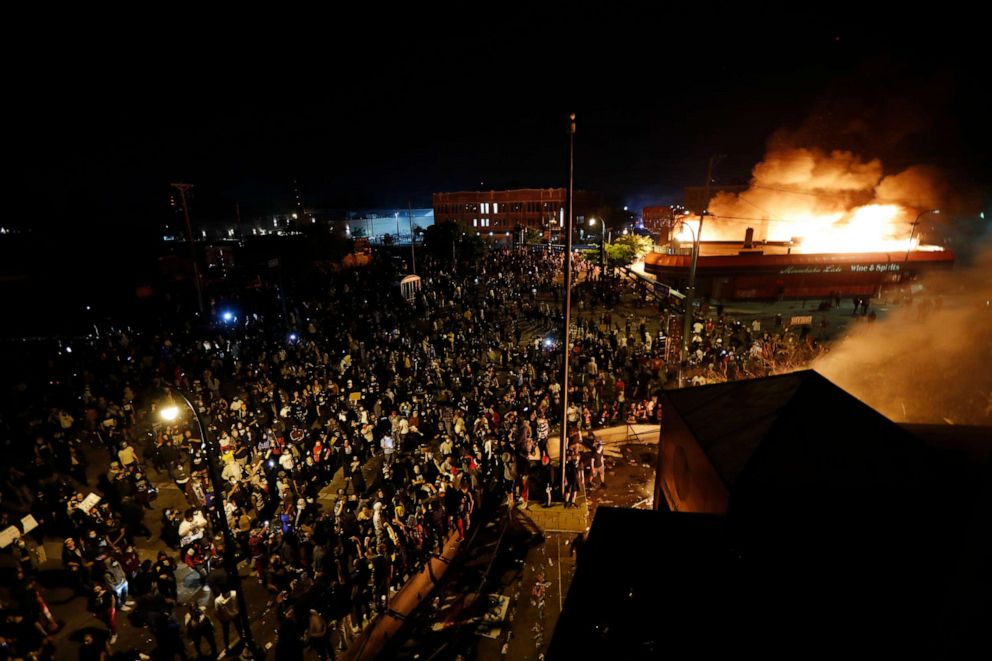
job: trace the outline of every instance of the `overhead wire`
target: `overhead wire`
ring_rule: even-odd
[[[749,188],[755,188],[775,191],[779,192],[788,193],[818,197],[835,197],[841,193],[821,193],[810,191],[806,191],[787,189],[761,185],[752,183]]]

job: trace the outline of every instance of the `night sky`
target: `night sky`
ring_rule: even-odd
[[[637,209],[647,203],[678,201],[683,185],[701,185],[709,154],[726,154],[715,176],[718,182],[744,182],[777,129],[794,129],[819,146],[852,148],[897,167],[918,163],[937,164],[972,185],[988,185],[984,57],[964,18],[950,30],[935,30],[931,23],[886,31],[812,17],[802,18],[794,30],[727,20],[722,28],[697,20],[596,15],[567,20],[550,13],[517,18],[467,20],[460,28],[424,21],[391,25],[335,22],[307,28],[301,17],[288,34],[282,24],[242,31],[236,25],[198,27],[192,18],[158,37],[148,37],[143,26],[94,34],[52,36],[56,56],[17,70],[7,84],[12,112],[5,141],[9,162],[16,164],[8,225],[35,230],[155,227],[167,217],[171,180],[195,183],[194,216],[202,220],[229,220],[238,201],[246,218],[290,209],[293,181],[298,179],[305,205],[316,209],[429,205],[432,191],[563,185],[565,173],[565,115],[577,111],[576,185],[608,193]],[[866,126],[857,136],[839,131],[856,117]]]

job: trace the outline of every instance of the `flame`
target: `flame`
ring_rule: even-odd
[[[810,254],[859,252],[905,252],[913,250],[937,251],[944,250],[939,246],[921,245],[919,237],[912,232],[912,219],[916,217],[915,211],[898,204],[886,204],[875,203],[856,207],[848,212],[839,212],[817,215],[775,223],[769,231],[769,241],[795,241],[795,251]]]
[[[855,251],[874,252],[905,251],[913,248],[908,237],[898,238],[898,234],[904,234],[903,224],[899,222],[905,215],[904,210],[897,204],[869,204],[855,209],[848,214],[833,214],[812,218],[795,228],[800,238],[799,251],[806,253],[837,253]],[[914,236],[912,244],[919,244]]]
[[[704,241],[741,240],[747,227],[754,227],[756,241],[791,242],[794,253],[899,252],[914,250],[943,250],[937,246],[921,246],[912,224],[921,215],[917,205],[931,197],[932,190],[926,186],[928,173],[925,169],[912,168],[896,175],[884,176],[881,162],[876,159],[866,162],[851,152],[839,151],[827,152],[812,148],[779,148],[771,152],[755,167],[749,189],[742,193],[719,192],[710,202],[709,213],[714,217],[704,225]],[[696,220],[691,231],[683,227],[676,237],[681,241],[693,241],[692,233],[699,224]]]
[[[698,233],[699,223],[698,219],[692,219],[685,215],[679,219],[679,230],[675,237],[676,240],[682,243],[692,243]]]

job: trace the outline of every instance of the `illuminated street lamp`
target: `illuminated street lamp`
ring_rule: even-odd
[[[683,366],[688,357],[689,342],[692,313],[691,309],[695,285],[695,278],[699,249],[699,233],[689,224],[681,221],[677,224],[689,230],[693,238],[693,246],[691,256],[689,283],[687,287],[685,303],[685,310],[683,322],[683,327],[682,348],[679,369],[679,386],[683,385],[682,380]]]
[[[605,269],[605,247],[606,225],[605,219],[601,221],[601,236],[600,259],[600,263],[601,271]],[[589,223],[590,226],[595,226],[597,219],[595,218],[590,218]]]
[[[209,475],[214,494],[211,504],[215,516],[223,534],[225,547],[223,557],[225,568],[235,590],[239,611],[244,648],[250,652],[252,658],[265,658],[259,652],[255,645],[238,567],[237,554],[238,547],[230,528],[224,508],[224,497],[225,491],[218,462],[218,449],[209,436],[197,409],[186,395],[176,387],[167,385],[170,392],[178,396],[192,411],[197,424],[202,442],[206,450]],[[171,401],[159,411],[160,418],[168,423],[178,419],[179,408]]]
[[[174,405],[170,405],[165,407],[160,410],[160,415],[161,419],[167,422],[172,422],[176,420],[179,414],[179,409]]]
[[[686,293],[683,332],[683,343],[680,367],[680,376],[682,372],[682,365],[687,360],[689,344],[689,330],[691,325],[692,309],[695,293],[695,280],[704,218],[707,213],[707,208],[709,204],[710,186],[712,179],[712,171],[717,162],[723,159],[722,155],[714,155],[709,158],[705,187],[703,207],[699,215],[699,224],[697,229],[693,234],[693,246],[688,285]]]

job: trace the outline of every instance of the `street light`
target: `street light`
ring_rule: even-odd
[[[161,419],[167,422],[173,422],[178,416],[179,412],[178,408],[174,405],[170,405],[165,407],[160,410],[160,415]]]
[[[689,339],[689,332],[691,324],[693,296],[695,287],[695,278],[699,249],[699,231],[693,230],[692,225],[681,219],[676,227],[680,226],[689,230],[693,239],[693,246],[691,254],[691,259],[689,281],[686,292],[685,307],[683,326],[682,348],[679,369],[679,385],[682,386],[683,366],[688,357]]]
[[[566,491],[565,474],[568,437],[569,379],[570,368],[569,359],[572,271],[572,256],[574,220],[574,138],[576,130],[576,114],[570,113],[568,119],[568,184],[565,202],[567,211],[562,218],[562,229],[565,233],[565,242],[563,260],[563,308],[562,353],[561,430],[559,446],[560,489],[563,499]]]
[[[687,360],[689,344],[689,330],[691,323],[693,301],[695,293],[695,281],[703,224],[709,202],[713,168],[722,159],[722,155],[714,155],[709,159],[705,184],[703,207],[699,214],[699,226],[693,234],[694,239],[688,286],[686,296],[683,330],[683,343],[680,367],[680,374],[682,373],[681,366]]]
[[[605,218],[601,222],[601,238],[600,261],[601,272],[605,270],[605,245],[606,225]],[[590,218],[589,223],[590,226],[595,226],[597,219],[595,218]]]
[[[222,531],[225,547],[223,557],[225,568],[232,583],[237,597],[244,647],[249,650],[253,658],[263,658],[256,648],[251,630],[251,625],[240,577],[236,553],[238,548],[224,510],[224,496],[225,492],[217,459],[218,449],[208,435],[198,411],[189,398],[180,390],[174,386],[166,385],[170,392],[182,399],[192,412],[196,421],[202,441],[206,448],[208,471],[214,494],[211,505]],[[179,414],[179,408],[171,402],[160,410],[160,417],[167,422],[175,421]]]
[[[199,312],[201,316],[204,314],[204,304],[201,277],[199,268],[194,235],[192,229],[189,213],[186,193],[192,186],[192,184],[186,183],[172,183],[171,186],[175,187],[180,192],[182,205],[187,229],[187,234],[190,245],[190,252],[193,270],[193,276]]]

